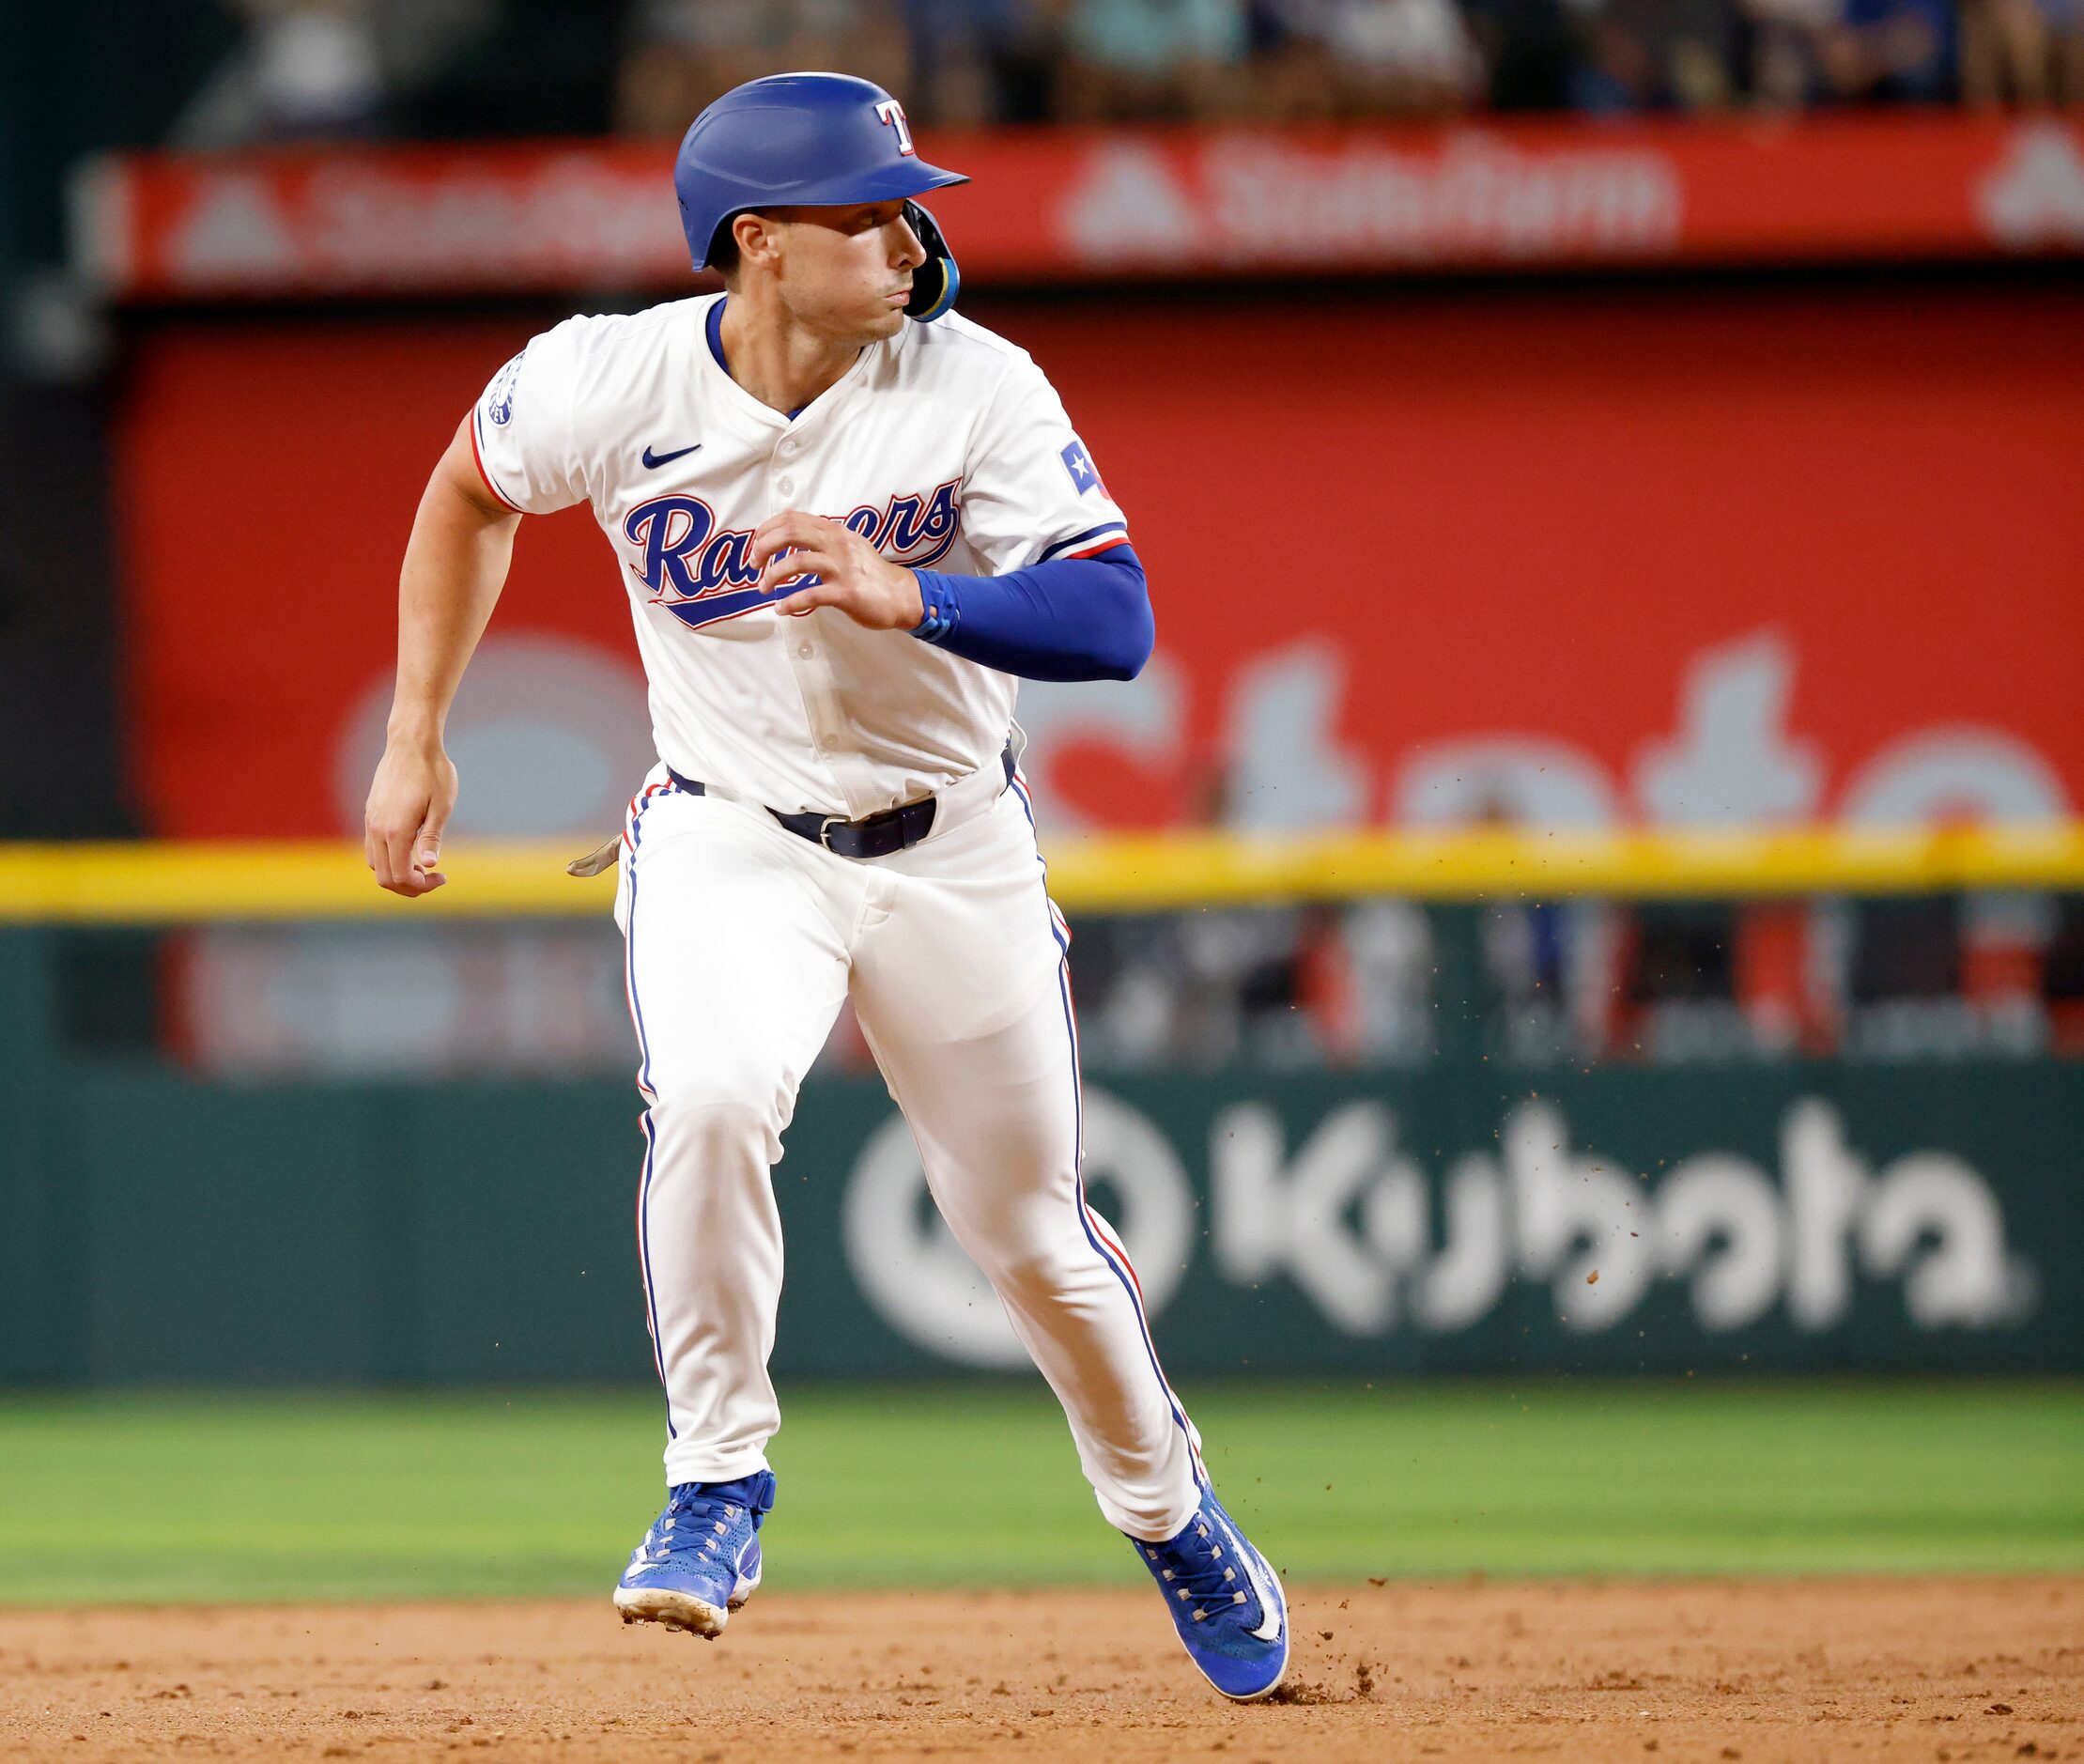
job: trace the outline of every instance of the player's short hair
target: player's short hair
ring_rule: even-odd
[[[761,209],[741,209],[733,213],[718,227],[709,257],[709,267],[720,274],[728,286],[734,283],[741,265],[741,255],[733,230],[734,222],[741,212],[765,213]]]
[[[709,266],[728,283],[734,281],[741,263],[739,247],[731,227],[736,217],[733,216],[718,231],[717,240],[710,254]]]

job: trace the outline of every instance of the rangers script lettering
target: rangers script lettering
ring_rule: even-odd
[[[718,530],[715,512],[700,498],[668,494],[639,504],[623,522],[623,534],[641,559],[629,565],[658,605],[693,628],[773,604],[770,595],[741,592],[756,585],[761,572],[749,559],[754,528]],[[945,556],[958,536],[958,479],[951,479],[928,493],[894,496],[880,508],[864,504],[848,514],[841,523],[897,562],[912,567],[926,567]],[[804,586],[819,580],[814,573],[799,579]]]

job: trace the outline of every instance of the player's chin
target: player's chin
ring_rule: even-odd
[[[895,335],[903,327],[905,319],[904,305],[909,297],[907,290],[902,297],[894,297],[878,302],[874,311],[867,317],[863,328],[872,335],[880,339]]]

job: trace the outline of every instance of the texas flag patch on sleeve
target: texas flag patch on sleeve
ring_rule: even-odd
[[[1106,491],[1082,441],[1075,438],[1062,450],[1060,456],[1074,487],[1081,495],[1096,489],[1104,496]]]

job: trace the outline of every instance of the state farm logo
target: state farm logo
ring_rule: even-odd
[[[1083,178],[1065,197],[1062,212],[1063,232],[1077,253],[1092,261],[1110,263],[1179,260],[1195,256],[1202,247],[1205,229],[1190,195],[1174,175],[1165,153],[1140,143],[1129,142],[1102,147],[1091,156]]]
[[[205,179],[193,208],[167,248],[170,267],[185,285],[205,288],[276,279],[293,271],[298,260],[298,248],[270,181],[263,176],[233,173]]]
[[[686,255],[648,167],[630,169],[594,154],[572,150],[518,162],[465,154],[399,160],[350,152],[294,171],[225,169],[206,162],[178,169],[180,187],[163,245],[165,271],[176,287],[188,292],[268,291],[288,288],[550,284],[584,277],[657,279],[682,271]]]
[[[1989,233],[2000,243],[2017,250],[2046,246],[2084,246],[2084,150],[2072,128],[2050,119],[2021,124],[2013,133],[2003,159],[1981,180],[1976,192],[1976,207]]]
[[[1104,144],[1093,149],[1061,206],[1058,224],[1073,252],[1092,263],[1151,266],[1270,260],[1296,265],[1652,256],[1673,253],[1680,241],[1684,202],[1679,170],[1666,154],[1652,148],[1599,146],[1526,148],[1492,132],[1460,130],[1437,147],[1411,147],[1363,137],[1332,147],[1257,134],[1219,137],[1205,147],[1166,149],[1135,141]]]

